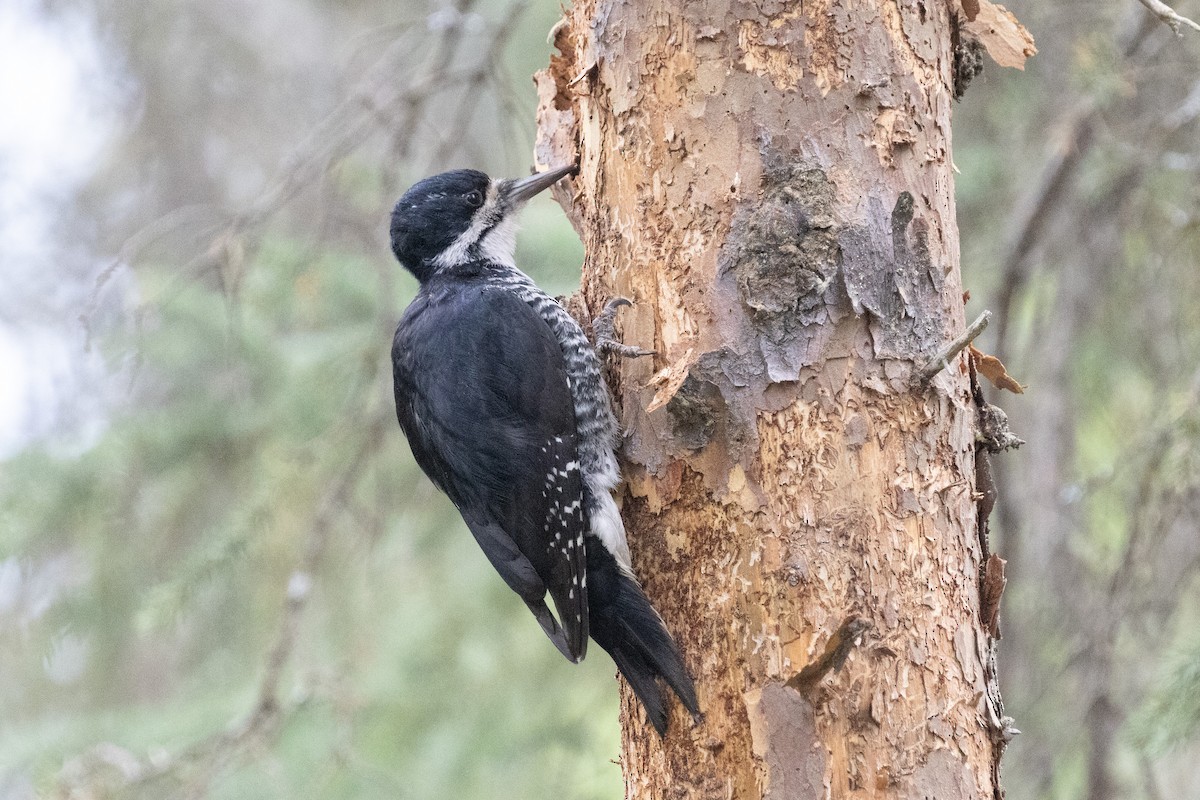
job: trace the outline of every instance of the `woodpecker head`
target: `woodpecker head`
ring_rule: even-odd
[[[423,282],[441,270],[473,261],[482,260],[512,265],[517,213],[527,200],[575,170],[571,165],[519,179],[491,179],[484,173],[473,170],[456,170],[429,177],[412,186],[398,201],[392,213],[390,231],[393,252],[402,265]]]

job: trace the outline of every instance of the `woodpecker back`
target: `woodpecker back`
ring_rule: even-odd
[[[513,259],[516,213],[527,199],[572,171],[568,168],[516,180],[491,180],[483,173],[463,169],[431,177],[412,187],[397,203],[391,219],[391,242],[397,260],[418,278],[421,288],[399,323],[392,350],[397,413],[419,466],[453,501],[488,558],[506,582],[524,600],[551,641],[573,662],[583,659],[589,635],[613,656],[661,734],[666,728],[666,698],[656,680],[663,678],[693,715],[699,714],[694,689],[675,644],[633,577],[623,525],[611,492],[620,480],[614,450],[618,430],[597,355],[576,321],[517,268]],[[555,604],[557,620],[544,602],[547,591]]]

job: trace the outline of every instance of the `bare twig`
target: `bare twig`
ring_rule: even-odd
[[[917,382],[927,382],[944,369],[948,368],[949,362],[953,359],[975,339],[979,336],[987,326],[991,316],[991,312],[985,309],[979,316],[964,332],[949,343],[929,360],[925,365],[916,371],[914,378]]]
[[[103,290],[122,266],[126,265],[148,246],[172,231],[186,225],[202,224],[206,212],[213,216],[214,209],[206,204],[195,204],[173,209],[144,226],[123,242],[116,255],[95,277],[92,288],[84,308],[77,318],[83,329],[85,338],[84,345],[85,351],[90,351],[93,333],[91,323],[97,312]],[[219,231],[221,224],[210,221],[205,229],[215,233]]]
[[[1200,31],[1200,24],[1179,14],[1160,0],[1140,0],[1141,4],[1171,28],[1176,34],[1181,36],[1180,25]]]
[[[392,89],[401,59],[410,56],[410,47],[390,46],[348,97],[315,126],[284,161],[283,169],[267,187],[237,215],[211,223],[214,241],[221,236],[237,236],[255,228],[292,200],[304,188],[320,178],[335,161],[345,157],[381,128],[394,128],[398,139],[408,148],[427,103],[443,89],[471,79],[472,73],[448,69],[467,31],[461,23],[445,27],[421,73],[401,89]],[[148,246],[185,224],[194,224],[197,215],[212,208],[202,205],[173,210],[141,229],[123,243],[117,256],[97,277],[79,320],[88,336],[102,291],[120,267],[133,261]],[[460,16],[475,2],[471,0],[459,4]],[[206,262],[208,247],[192,262]],[[505,25],[498,35],[509,36]]]
[[[502,51],[507,45],[518,23],[528,6],[528,0],[514,0],[504,12],[503,21],[495,30],[489,47],[484,56],[465,79],[459,104],[452,118],[453,122],[442,130],[444,137],[437,150],[433,160],[435,165],[440,166],[462,142],[462,132],[469,129],[469,121],[479,110],[479,90],[491,77],[501,62]]]
[[[336,515],[344,509],[365,467],[383,439],[387,415],[378,415],[364,433],[357,449],[335,483],[318,504],[302,557],[287,584],[284,609],[276,639],[268,653],[257,700],[248,716],[228,728],[206,737],[175,754],[160,755],[144,763],[130,753],[125,753],[124,782],[126,787],[144,785],[187,767],[195,769],[188,777],[185,797],[203,797],[213,778],[249,748],[276,730],[279,721],[304,699],[286,708],[278,699],[279,684],[294,649],[300,623],[311,593],[312,577],[317,570]],[[111,746],[100,744],[68,763],[80,774],[67,779],[86,779],[86,763],[110,761],[106,754]]]
[[[283,620],[275,643],[269,652],[255,712],[247,724],[253,726],[258,717],[268,717],[278,709],[277,691],[282,672],[293,650],[300,619],[309,599],[312,582],[327,541],[334,514],[345,506],[363,468],[382,440],[386,416],[379,416],[369,427],[357,451],[335,486],[322,500],[317,510],[302,559],[288,581]]]

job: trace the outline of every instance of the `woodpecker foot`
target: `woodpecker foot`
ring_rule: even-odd
[[[637,358],[655,354],[655,351],[650,351],[634,346],[624,344],[617,339],[615,332],[615,318],[617,311],[620,307],[633,305],[631,301],[623,297],[613,297],[605,306],[603,310],[593,321],[592,326],[595,338],[595,347],[598,352],[604,354],[612,353],[624,358]]]

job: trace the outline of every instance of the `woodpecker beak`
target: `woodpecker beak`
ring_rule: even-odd
[[[544,190],[550,187],[566,175],[577,173],[577,167],[574,165],[550,170],[523,178],[504,181],[501,186],[501,194],[506,201],[517,204],[523,203]]]

